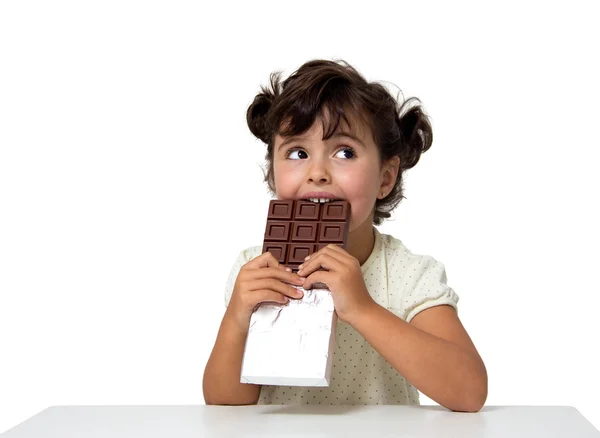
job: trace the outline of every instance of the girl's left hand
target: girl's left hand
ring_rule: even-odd
[[[313,284],[320,282],[326,284],[331,292],[337,314],[342,321],[348,322],[360,314],[362,310],[375,303],[366,287],[358,260],[338,245],[331,244],[308,256],[310,258],[302,264],[298,274],[306,279],[302,287],[309,290]],[[326,270],[318,270],[322,267]]]

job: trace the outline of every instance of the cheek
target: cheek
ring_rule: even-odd
[[[349,175],[344,178],[343,184],[344,190],[348,196],[352,198],[356,201],[362,203],[368,203],[373,194],[376,190],[376,186],[373,181],[370,181],[366,179],[356,178],[356,175]]]
[[[281,164],[274,164],[273,168],[274,176],[274,182],[278,193],[283,197],[287,197],[291,196],[296,189],[300,180],[300,176],[299,172],[292,170],[289,165]]]
[[[345,193],[352,202],[351,221],[351,230],[362,224],[367,217],[371,214],[376,199],[377,187],[376,181],[371,181],[367,179],[361,179],[351,176],[344,181]]]

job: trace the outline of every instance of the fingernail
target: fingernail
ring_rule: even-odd
[[[300,265],[299,266],[299,270],[301,270],[302,269],[304,265],[302,264]]]
[[[288,267],[284,269],[287,271],[290,272],[292,271],[292,269]]]
[[[304,260],[306,261],[309,260],[310,256],[306,256]]]

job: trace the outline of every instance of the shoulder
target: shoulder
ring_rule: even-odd
[[[436,278],[446,281],[445,267],[443,263],[431,255],[425,254],[415,253],[408,249],[401,240],[393,236],[385,234],[381,236],[382,246],[387,253],[388,269],[401,276],[405,286],[417,286],[417,282],[421,283],[425,280]]]
[[[400,264],[400,269],[405,269],[409,266],[416,265],[429,265],[440,262],[430,255],[414,253],[406,247],[406,245],[398,238],[389,234],[380,233],[376,228],[376,237],[380,242],[380,251],[388,262],[389,266],[398,267],[397,265]]]
[[[229,277],[229,282],[234,281],[239,271],[243,265],[257,257],[262,253],[262,246],[254,246],[243,249],[237,253],[237,255],[233,263]]]
[[[397,314],[408,321],[415,315],[426,308],[442,304],[448,304],[455,307],[459,299],[457,294],[447,283],[446,269],[443,263],[431,255],[415,253],[409,250],[401,240],[391,235],[381,234],[380,238],[381,244],[380,253],[383,258],[383,267],[387,270],[388,282],[387,295],[390,307],[396,310]]]
[[[431,255],[427,254],[414,253],[406,247],[404,243],[399,239],[391,235],[381,234],[381,241],[382,251],[386,260],[387,274],[390,278],[397,279],[395,290],[391,291],[393,294],[399,293],[404,295],[426,287],[429,289],[432,284],[445,284],[447,280],[445,265],[442,262]]]
[[[403,255],[410,255],[412,254],[400,239],[393,236],[389,234],[382,233],[376,229],[376,237],[379,236],[382,251],[394,254]]]
[[[258,246],[254,246],[250,247],[244,249],[240,252],[239,257],[243,258],[246,262],[251,260],[257,257],[262,254],[262,245]]]
[[[241,269],[246,263],[259,256],[262,252],[262,246],[255,246],[246,248],[238,252],[237,256],[231,267],[226,283],[225,290],[225,305],[227,306],[231,297],[236,280],[239,273]]]
[[[235,256],[235,263],[245,263],[259,256],[262,252],[262,245],[260,246],[255,246],[247,247],[242,249],[238,249],[236,253],[234,249],[233,251],[229,253],[232,261],[233,261]]]

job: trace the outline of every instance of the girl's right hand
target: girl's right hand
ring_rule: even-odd
[[[237,277],[227,311],[230,315],[234,317],[241,330],[248,331],[251,315],[258,305],[264,302],[270,302],[280,304],[286,304],[290,298],[297,299],[303,297],[303,293],[289,284],[294,284],[301,286],[305,279],[280,264],[270,252],[265,252],[242,266]]]

